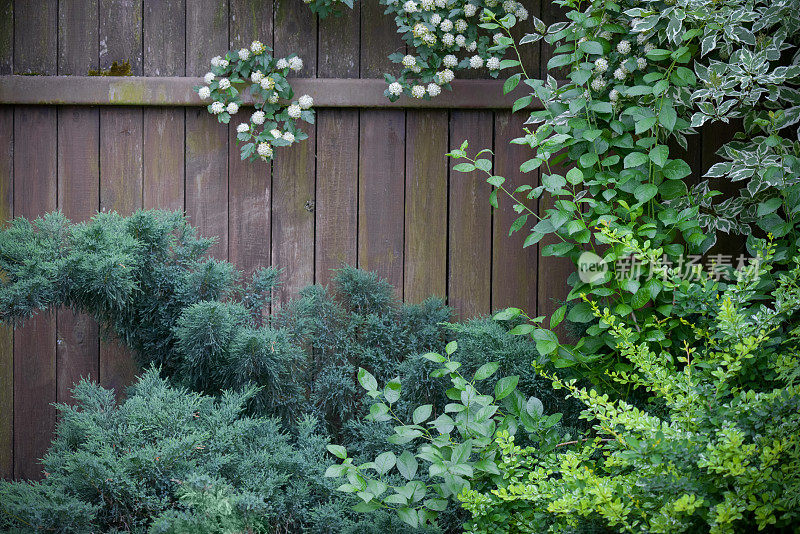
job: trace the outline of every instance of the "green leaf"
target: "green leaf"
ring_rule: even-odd
[[[327,444],[327,450],[335,456],[341,459],[346,459],[347,455],[345,447],[339,445]]]
[[[478,381],[483,380],[490,377],[496,372],[499,367],[499,363],[495,362],[488,362],[480,367],[476,372],[474,376],[474,380]]]
[[[657,145],[650,150],[649,157],[652,162],[659,167],[662,167],[666,164],[669,153],[669,148],[665,145]]]
[[[490,160],[486,159],[477,159],[475,162],[475,167],[491,175],[492,164]]]
[[[591,306],[586,302],[580,302],[570,309],[569,313],[566,315],[569,321],[577,323],[587,323],[595,319]]]
[[[503,94],[507,94],[515,89],[519,83],[522,73],[518,73],[508,78],[504,83],[503,88]]]
[[[543,160],[539,158],[531,158],[520,165],[520,171],[524,173],[528,173],[533,171],[540,167],[543,162]]]
[[[685,178],[691,174],[691,168],[684,160],[671,160],[663,167],[662,172],[667,179],[675,180]]]
[[[534,331],[533,337],[536,341],[536,347],[540,354],[545,355],[555,352],[558,347],[558,340],[555,334],[551,331],[543,329],[538,329]]]
[[[567,306],[568,305],[564,304],[555,311],[552,315],[550,319],[550,328],[552,329],[557,327],[563,320],[565,316]]]
[[[576,185],[582,182],[584,178],[583,172],[579,169],[575,167],[571,169],[566,173],[566,178],[569,183],[573,185]]]
[[[408,480],[414,479],[418,468],[418,462],[412,453],[406,450],[400,456],[397,461],[397,468],[401,475]]]
[[[432,404],[426,404],[420,406],[415,409],[412,415],[412,419],[414,424],[419,424],[427,420],[431,416],[432,412]]]
[[[671,132],[674,130],[677,120],[677,113],[672,106],[665,106],[659,114],[659,123]]]
[[[388,382],[384,390],[384,396],[386,400],[389,404],[395,403],[400,398],[401,386],[400,382],[396,378]]]
[[[634,193],[635,197],[639,203],[644,203],[648,201],[654,197],[658,192],[658,187],[652,184],[641,184],[635,188]]]
[[[515,101],[512,108],[512,112],[516,112],[528,106],[532,103],[533,99],[534,98],[530,95],[519,98]]]
[[[519,380],[519,376],[511,376],[502,378],[496,383],[495,388],[495,397],[497,401],[501,400],[511,394],[515,389],[517,385]]]
[[[446,361],[445,357],[437,353],[431,352],[422,355],[422,357],[436,363],[442,363]]]
[[[446,348],[445,346],[445,351],[448,356],[453,354],[457,349],[458,345],[456,340],[447,343]]]
[[[605,52],[604,51],[602,44],[596,41],[587,40],[582,42],[578,45],[579,49],[583,51],[588,54],[601,55]]]
[[[779,197],[775,197],[767,200],[758,204],[757,213],[757,217],[762,217],[768,214],[772,213],[776,211],[781,207],[782,203],[782,199]]]
[[[397,515],[399,519],[413,528],[417,528],[419,525],[419,519],[418,515],[417,510],[409,507],[402,507],[397,510]]]
[[[507,308],[496,313],[493,317],[493,320],[500,321],[504,321],[513,319],[517,317],[522,314],[522,310],[518,308]]]
[[[374,376],[363,368],[359,368],[357,376],[358,380],[362,387],[368,391],[374,391],[378,389],[378,385],[377,381]]]
[[[642,307],[650,301],[651,297],[649,289],[643,287],[636,291],[636,292],[631,300],[631,305],[634,309],[638,309]]]
[[[459,163],[453,167],[454,170],[460,172],[471,172],[475,170],[477,168],[471,163]]]
[[[382,475],[387,473],[389,471],[395,466],[396,462],[396,458],[394,453],[390,451],[379,454],[376,458],[374,462],[377,472]]]
[[[648,161],[648,157],[644,153],[638,152],[631,152],[625,157],[624,162],[624,169],[633,168],[646,164]]]

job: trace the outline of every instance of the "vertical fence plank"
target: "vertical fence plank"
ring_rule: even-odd
[[[485,180],[485,175],[477,171],[466,174],[451,170],[458,160],[453,160],[450,165],[449,188],[448,255],[448,303],[462,319],[491,312],[492,213],[489,198],[491,188]],[[484,148],[492,148],[493,128],[493,112],[473,111],[452,111],[450,125],[450,149],[458,149],[464,140],[469,140],[470,155]]]
[[[59,108],[58,120],[58,208],[73,222],[81,222],[89,219],[98,211],[99,204],[99,111],[94,108],[70,107]],[[58,313],[57,370],[58,402],[68,402],[71,398],[70,393],[74,383],[86,376],[97,381],[99,374],[99,348],[97,323],[86,314],[78,314],[68,309],[60,309]]]
[[[492,276],[492,308],[496,309],[511,306],[522,308],[532,316],[537,313],[537,251],[535,246],[523,249],[522,245],[528,230],[534,222],[532,215],[526,225],[512,236],[508,235],[510,226],[519,215],[512,208],[512,202],[501,194],[498,197],[501,208],[494,210]],[[508,112],[497,112],[495,122],[495,174],[506,177],[506,187],[512,191],[520,185],[527,184],[537,187],[537,174],[521,174],[519,167],[531,155],[523,145],[512,145],[508,141],[521,135],[525,118],[520,114],[513,115]]]
[[[359,144],[358,267],[375,271],[390,282],[398,290],[398,296],[402,297],[403,278],[404,222],[404,179],[405,111],[368,110],[360,110]],[[382,77],[383,72],[393,72],[396,67],[387,57],[392,52],[405,50],[405,46],[397,33],[394,21],[383,15],[384,7],[375,2],[364,2],[361,11],[361,78]]]
[[[404,212],[404,165],[405,113],[401,111],[383,111],[363,110],[361,114],[359,168],[358,267],[376,272],[391,283],[401,294],[403,286]]]
[[[142,206],[142,111],[136,108],[101,109],[100,118],[100,206],[103,211],[114,211],[127,216]],[[113,388],[118,396],[123,394],[125,389],[132,381],[138,370],[130,351],[113,338],[100,343],[100,382],[104,387]]]
[[[150,209],[184,210],[184,135],[185,117],[183,109],[177,108],[156,107],[143,109],[143,208]],[[185,56],[185,0],[166,2],[146,2],[143,23],[144,65],[143,71],[145,76],[182,76],[186,73]]]
[[[13,73],[14,51],[14,4],[13,0],[0,0],[0,74],[7,75]]]
[[[58,109],[58,207],[72,222],[80,222],[91,218],[99,209],[99,109],[67,105]],[[97,323],[86,314],[78,314],[68,309],[60,309],[57,313],[57,401],[70,402],[72,385],[85,376],[97,380],[99,376],[99,344]],[[99,57],[98,22],[98,1],[59,0],[59,11],[58,70],[61,75],[85,75],[89,69],[97,69]]]
[[[295,295],[303,287],[314,282],[314,223],[316,166],[315,161],[316,129],[314,125],[303,124],[303,129],[309,136],[308,140],[276,151],[277,155],[273,164],[273,179],[272,262],[276,267],[284,268],[283,281],[276,301],[279,305]],[[274,37],[276,58],[294,52],[304,60],[304,67],[297,75],[304,77],[314,77],[316,73],[316,39],[308,36],[315,36],[317,28],[316,17],[308,10],[299,10],[289,2],[280,2],[276,4]]]
[[[65,74],[86,76],[89,70],[98,68],[99,52],[98,25],[98,0],[59,0],[58,14],[59,18],[58,27],[58,72],[61,76]]]
[[[109,68],[115,60],[119,64],[127,61],[131,67],[131,74],[135,76],[141,76],[143,72],[143,52],[142,45],[143,21],[142,2],[138,0],[99,0],[99,66],[103,69]]]
[[[0,324],[0,478],[10,479],[14,476],[13,438],[14,426],[14,369],[13,346],[14,332],[10,326]],[[4,227],[13,217],[13,123],[14,109],[9,106],[0,106],[0,228]]]
[[[236,138],[236,125],[240,122],[247,122],[253,109],[242,109],[231,121],[229,132],[229,260],[248,275],[258,268],[269,266],[271,259],[271,163],[242,161]],[[268,45],[272,45],[273,0],[232,0],[230,4],[230,48],[248,47],[253,40],[259,40]]]
[[[228,134],[226,126],[217,122],[216,117],[210,115],[204,107],[186,109],[185,190],[185,207],[190,221],[198,230],[201,235],[216,237],[217,241],[210,251],[212,256],[222,259],[228,259]],[[186,44],[187,56],[186,73],[190,76],[201,76],[209,70],[210,58],[216,55],[223,55],[228,45],[228,15],[227,2],[223,0],[203,0],[187,2],[186,29]]]
[[[357,265],[358,183],[358,141],[359,120],[357,111],[345,110],[319,110],[317,117],[318,145],[317,152],[316,252],[316,283],[328,284],[333,275],[332,270],[340,267],[344,264]]]
[[[344,264],[357,265],[358,136],[359,128],[359,112],[355,110],[333,109],[317,110],[317,174],[316,197],[315,264],[315,283],[328,284],[333,275],[333,271]],[[341,17],[329,17],[319,21],[319,46],[317,70],[319,77],[358,78],[360,70],[360,20],[362,3],[356,3],[353,9],[345,9]]]
[[[41,474],[38,460],[46,452],[55,423],[55,410],[50,404],[56,400],[56,323],[54,314],[41,313],[14,332],[14,476],[18,478],[39,478]],[[35,218],[56,208],[56,174],[57,113],[54,108],[19,106],[14,111],[14,215]],[[15,2],[14,25],[14,71],[20,73],[57,74],[57,0],[48,0],[41,2]]]
[[[13,423],[13,328],[0,324],[0,478],[13,478]],[[13,108],[9,106],[0,106],[0,227],[4,226],[13,216]],[[0,0],[0,74],[13,74],[14,22],[13,0]]]
[[[404,299],[409,302],[420,302],[430,296],[446,297],[447,281],[447,209],[448,205],[447,162],[448,115],[446,111],[411,111],[407,113],[406,136],[405,226],[404,271]]]
[[[142,164],[143,110],[139,108],[122,108],[103,108],[100,113],[100,206],[103,211],[114,211],[127,215],[142,207]],[[100,68],[107,68],[114,62],[129,61],[133,75],[143,75],[143,56],[142,45],[143,23],[142,2],[135,0],[99,0],[99,10]],[[103,386],[113,388],[118,396],[122,395],[138,371],[130,350],[113,338],[100,344],[100,381]]]
[[[14,338],[14,418],[15,422],[14,441],[15,477],[20,478],[39,478],[41,474],[38,459],[42,457],[48,447],[55,423],[55,410],[51,405],[56,399],[56,323],[54,313],[43,312],[26,322],[25,326],[16,330]],[[16,107],[14,122],[14,215],[34,218],[54,210],[56,206],[56,148],[57,142],[56,109],[48,107]]]

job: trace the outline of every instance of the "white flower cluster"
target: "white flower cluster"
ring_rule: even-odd
[[[244,89],[234,90],[234,84],[251,82],[250,91],[255,101],[256,110],[250,114],[249,119],[236,125],[237,140],[244,143],[241,148],[243,158],[270,160],[274,156],[274,147],[285,146],[306,139],[307,135],[298,129],[295,122],[299,119],[313,122],[313,98],[305,94],[289,104],[281,104],[281,98],[288,100],[294,96],[286,78],[287,70],[298,71],[303,67],[302,59],[294,55],[283,58],[273,58],[267,54],[267,47],[259,41],[253,41],[250,46],[230,51],[224,57],[216,56],[211,61],[211,70],[203,76],[204,85],[195,88],[200,99],[211,100],[207,110],[217,117],[220,122],[227,123],[240,111],[243,104],[239,96]]]
[[[492,78],[499,76],[508,41],[502,27],[499,32],[487,29],[484,25],[483,5],[493,9],[493,16],[499,18],[512,13],[518,22],[528,19],[530,14],[520,2],[511,0],[386,0],[387,13],[394,14],[399,28],[407,28],[404,38],[409,48],[407,54],[397,53],[389,57],[403,69],[397,78],[389,76],[385,95],[394,100],[404,94],[417,98],[428,98],[440,95],[443,87],[452,82],[460,69],[487,69]]]

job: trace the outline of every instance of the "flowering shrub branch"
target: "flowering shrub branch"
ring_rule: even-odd
[[[207,111],[217,116],[219,122],[227,124],[239,111],[242,105],[241,92],[248,89],[255,103],[255,111],[246,122],[237,125],[237,140],[244,143],[241,148],[241,158],[253,160],[272,160],[275,148],[286,146],[307,139],[307,135],[296,126],[299,119],[313,125],[315,118],[312,96],[304,95],[293,102],[294,93],[286,77],[290,71],[300,71],[303,66],[302,59],[293,54],[283,58],[274,58],[269,53],[271,49],[259,41],[254,41],[249,48],[230,51],[224,57],[216,56],[211,61],[211,70],[204,77],[205,85],[194,88],[202,100],[212,99]],[[249,88],[242,89],[249,82]]]

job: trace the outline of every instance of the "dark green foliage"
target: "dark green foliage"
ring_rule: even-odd
[[[141,531],[160,515],[158,532],[168,532],[167,524],[191,524],[211,506],[228,506],[232,519],[247,525],[305,525],[311,506],[301,506],[320,499],[329,489],[320,480],[324,462],[320,450],[325,441],[314,433],[314,420],[303,420],[294,442],[274,419],[243,416],[244,406],[255,391],[222,394],[218,399],[169,386],[154,370],[146,373],[130,390],[128,398],[117,406],[112,392],[83,380],[74,390],[75,406],[61,405],[57,436],[43,462],[47,478],[39,484],[0,482],[0,498],[5,513],[0,514],[0,525],[5,528],[31,526],[65,532],[107,531],[113,529]]]
[[[286,436],[272,418],[261,422],[274,438],[268,481],[246,474],[249,465],[258,460],[234,441],[219,441],[199,472],[179,451],[192,449],[199,432],[182,411],[192,394],[179,392],[145,395],[144,388],[155,388],[156,374],[151,371],[119,410],[113,410],[113,394],[83,384],[78,389],[81,411],[67,408],[48,461],[49,479],[41,486],[11,485],[3,488],[18,503],[64,486],[64,500],[75,494],[79,501],[54,501],[54,509],[32,505],[31,512],[51,513],[56,523],[71,514],[57,512],[61,508],[73,509],[76,522],[89,512],[79,510],[88,503],[101,506],[92,519],[101,526],[125,528],[125,523],[145,524],[156,519],[156,532],[239,530],[256,516],[287,531],[380,533],[409,531],[393,514],[370,515],[365,521],[351,510],[352,501],[334,491],[338,483],[322,477],[318,469],[330,459],[325,447],[331,437],[367,458],[384,448],[392,427],[361,422],[371,406],[355,376],[361,366],[384,382],[399,376],[409,388],[396,410],[406,417],[417,403],[446,404],[439,379],[430,377],[419,356],[456,338],[462,347],[457,356],[470,373],[491,357],[502,364],[502,373],[520,375],[520,389],[544,399],[552,397],[529,364],[537,358],[534,342],[506,333],[512,327],[483,318],[460,325],[451,325],[452,311],[438,298],[414,305],[399,302],[391,285],[374,274],[345,266],[337,272],[330,287],[309,286],[272,316],[269,312],[272,291],[278,282],[278,270],[262,268],[247,280],[229,263],[204,257],[212,240],[199,238],[181,214],[145,210],[128,217],[103,212],[87,223],[73,225],[57,212],[32,222],[19,218],[0,234],[0,320],[17,323],[39,311],[65,305],[94,316],[102,326],[133,348],[141,366],[156,365],[173,384],[219,398],[225,411],[233,391],[246,391],[240,398],[249,415],[279,417]],[[78,465],[59,466],[59,455],[97,471],[85,480],[115,480],[103,494],[113,495],[115,506],[93,498],[90,489],[72,481]],[[463,519],[451,511],[443,514],[440,526],[455,531]],[[154,455],[182,461],[163,473],[152,462]],[[121,435],[105,434],[106,449],[92,425],[108,430],[119,423]],[[139,445],[139,454],[120,450],[126,440]],[[221,471],[220,462],[231,462],[242,475]],[[246,425],[238,420],[218,421],[217,427]],[[136,409],[136,425],[124,419]],[[158,425],[170,421],[173,433]],[[280,497],[274,497],[272,487],[280,487]]]
[[[303,352],[290,343],[286,333],[263,324],[264,309],[269,303],[278,272],[272,268],[256,271],[250,280],[242,282],[242,275],[229,263],[203,257],[213,240],[200,238],[180,213],[140,211],[127,218],[114,213],[99,213],[88,223],[72,225],[58,212],[32,222],[19,218],[0,234],[0,269],[5,275],[0,292],[0,316],[5,322],[22,320],[41,310],[65,305],[94,316],[107,332],[112,332],[133,349],[142,367],[154,364],[182,384],[194,390],[212,393],[254,385],[263,387],[250,403],[261,413],[297,415],[302,407],[291,401],[301,389],[293,370],[302,364]]]
[[[392,286],[374,274],[344,266],[334,277],[332,290],[315,285],[302,290],[299,298],[288,305],[277,321],[289,331],[294,341],[305,348],[307,354],[305,383],[308,390],[309,409],[323,417],[334,432],[363,409],[363,393],[355,378],[358,367],[370,368],[377,376],[389,379],[401,372],[403,363],[446,342],[449,335],[442,323],[451,319],[451,313],[441,300],[432,298],[419,305],[408,305],[399,302],[394,295]]]

